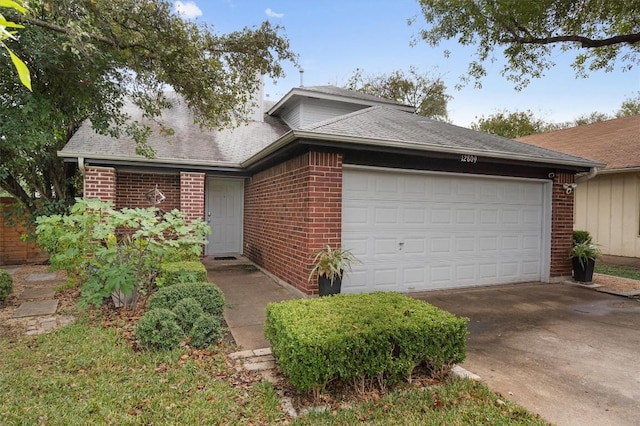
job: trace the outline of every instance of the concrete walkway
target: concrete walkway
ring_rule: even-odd
[[[287,286],[280,284],[260,270],[252,263],[245,258],[240,257],[236,260],[224,260],[218,261],[207,257],[203,261],[208,271],[208,280],[219,286],[223,291],[227,305],[224,313],[224,317],[235,341],[241,350],[247,351],[264,349],[271,346],[264,336],[265,309],[268,303],[305,297],[301,293]]]
[[[55,287],[64,282],[56,279],[56,273],[32,273],[25,278],[26,283],[22,292],[15,297],[21,302],[14,312],[11,318],[24,322],[27,335],[37,335],[45,333],[73,322],[74,318],[70,316],[65,316],[57,315],[58,302],[55,298]],[[20,266],[13,267],[2,267],[12,275],[20,270]]]

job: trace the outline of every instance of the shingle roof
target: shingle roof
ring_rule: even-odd
[[[531,144],[591,159],[606,164],[605,170],[610,170],[640,167],[640,115],[609,120],[562,130],[531,135],[519,138],[517,140]]]
[[[172,165],[232,168],[238,170],[301,138],[320,140],[332,139],[343,144],[352,144],[368,149],[375,147],[390,147],[405,150],[417,150],[461,154],[469,154],[494,158],[537,162],[545,164],[562,164],[584,168],[596,166],[595,162],[543,148],[421,117],[394,106],[377,105],[298,129],[292,130],[275,117],[265,115],[265,122],[251,122],[236,128],[218,131],[202,129],[193,121],[193,117],[185,102],[173,94],[170,98],[173,107],[162,115],[161,120],[165,126],[174,129],[174,134],[167,136],[156,122],[143,119],[139,110],[130,105],[126,109],[133,118],[151,126],[152,132],[147,142],[156,152],[155,158],[148,159],[135,154],[135,141],[124,136],[120,140],[96,134],[88,123],[84,123],[58,155],[69,158],[79,157],[107,162],[119,161],[153,163]]]
[[[184,101],[173,94],[168,96],[173,107],[163,113],[160,119],[164,125],[174,130],[174,135],[167,135],[156,122],[142,118],[141,111],[130,104],[125,109],[134,119],[149,126],[152,130],[147,143],[156,151],[154,162],[174,163],[221,164],[236,165],[276,140],[290,129],[275,117],[265,116],[265,122],[252,122],[233,129],[215,130],[202,129],[194,123],[193,116]],[[84,123],[60,153],[62,156],[69,157],[105,158],[131,160],[145,160],[144,157],[135,154],[135,143],[131,138],[124,136],[120,140],[95,133],[88,123]]]
[[[582,158],[493,135],[426,118],[392,108],[381,106],[375,106],[305,127],[299,131],[322,135],[334,135],[343,137],[376,140],[389,145],[393,143],[401,145],[407,148],[431,149],[443,152],[466,153],[491,157],[533,160],[538,159],[544,162],[554,162],[592,167],[595,163]]]

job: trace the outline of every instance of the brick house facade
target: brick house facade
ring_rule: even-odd
[[[115,202],[116,207],[144,207],[150,205],[145,195],[157,185],[167,198],[160,207],[164,210],[179,208],[191,218],[211,220],[214,236],[237,231],[239,253],[306,294],[317,294],[317,282],[308,280],[313,252],[328,244],[336,248],[345,244],[345,235],[360,238],[345,212],[350,208],[376,208],[379,199],[349,197],[347,189],[361,178],[384,186],[386,177],[402,180],[404,175],[418,176],[424,186],[436,181],[448,187],[470,183],[478,188],[486,188],[493,201],[479,198],[479,192],[468,194],[476,201],[467,201],[462,193],[449,192],[441,207],[451,210],[450,218],[461,204],[463,217],[475,217],[472,227],[456,218],[446,228],[452,237],[436,249],[451,250],[452,257],[439,260],[440,273],[448,266],[449,286],[456,286],[457,272],[473,268],[477,277],[490,270],[499,271],[501,282],[533,280],[557,281],[571,276],[571,265],[566,256],[571,245],[573,194],[562,185],[574,182],[576,174],[592,171],[599,163],[412,115],[406,106],[333,87],[294,89],[266,113],[263,121],[254,121],[233,131],[218,133],[190,127],[191,116],[180,116],[189,110],[181,107],[165,118],[177,129],[169,145],[158,128],[148,142],[158,152],[155,159],[146,159],[122,150],[122,142],[93,134],[83,126],[60,154],[68,160],[84,164],[85,195]],[[413,237],[410,225],[394,235],[395,228],[383,235],[396,246],[395,261],[402,262],[404,239]],[[406,207],[431,209],[432,198],[419,199],[408,197],[391,203],[396,215]],[[492,217],[510,216],[507,231],[493,224],[492,235],[485,235],[481,219],[485,213]],[[420,236],[424,254],[429,250],[429,239],[440,230],[438,222],[426,223]],[[376,244],[378,222],[365,223],[366,251]],[[456,235],[474,239],[473,260],[463,249],[457,250]],[[368,266],[386,265],[394,249],[378,256],[367,251]],[[241,223],[215,229],[215,216],[226,212]],[[403,283],[406,263],[385,282]],[[359,280],[370,281],[375,268],[360,272]],[[354,111],[345,114],[344,103],[351,103]],[[482,275],[485,283],[494,283],[490,275]],[[519,231],[519,223],[528,225],[527,231]],[[209,254],[230,252],[209,249]],[[417,276],[431,274],[426,268]],[[363,289],[359,282],[350,289]],[[531,191],[533,202],[524,195]],[[211,239],[208,248],[217,244]]]
[[[309,272],[312,268],[310,254],[327,244],[335,247],[341,245],[342,171],[342,156],[334,153],[309,152],[258,173],[245,183],[244,254],[253,261],[308,295],[317,293],[317,283],[308,281]]]

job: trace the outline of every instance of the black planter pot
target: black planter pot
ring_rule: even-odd
[[[321,275],[318,279],[319,296],[321,297],[339,294],[341,290],[341,277],[335,276],[333,282],[325,275]]]
[[[586,262],[583,262],[581,265],[579,258],[572,258],[573,268],[573,274],[574,280],[581,282],[593,282],[593,275],[595,264],[595,259],[588,258]]]

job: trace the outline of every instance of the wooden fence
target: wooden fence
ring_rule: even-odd
[[[21,240],[21,235],[27,231],[25,225],[17,225],[6,222],[5,213],[16,201],[11,198],[0,197],[0,265],[12,265],[43,262],[47,259],[47,255],[42,251],[32,242],[27,243]]]

